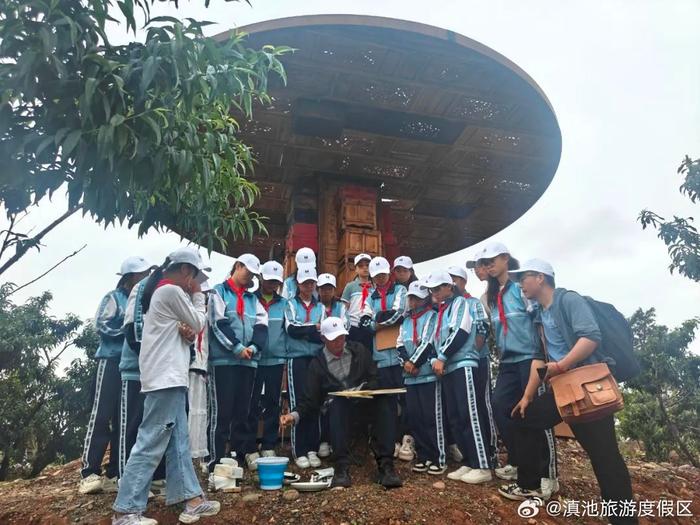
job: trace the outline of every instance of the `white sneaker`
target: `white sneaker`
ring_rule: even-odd
[[[508,464],[503,467],[495,469],[495,473],[498,478],[505,480],[511,480],[509,481],[517,480],[517,467]]]
[[[189,504],[185,504],[185,509],[179,516],[179,522],[187,524],[197,522],[201,517],[212,516],[218,514],[220,510],[220,503],[216,501],[205,500],[204,502],[192,508]]]
[[[103,485],[103,478],[96,474],[91,474],[85,478],[82,478],[79,483],[79,494],[94,494],[102,491]]]
[[[301,456],[296,458],[295,462],[296,466],[302,469],[305,469],[310,467],[311,465],[309,459],[305,456]]]
[[[154,519],[148,518],[140,514],[126,514],[118,517],[115,515],[113,515],[111,523],[114,525],[158,525],[158,522]]]
[[[493,480],[491,471],[488,469],[472,469],[467,473],[465,474],[459,479],[463,482],[470,484],[479,484]]]
[[[165,497],[166,493],[166,482],[163,478],[163,480],[155,480],[151,482],[150,490],[154,496]]]
[[[456,444],[451,444],[448,448],[450,456],[453,461],[457,463],[461,463],[463,460],[463,456],[461,452]]]
[[[310,451],[307,455],[308,461],[311,467],[316,468],[320,467],[322,463],[318,456],[316,452],[312,451]]]
[[[264,457],[275,457],[276,455],[275,450],[262,450],[261,452],[261,456]]]
[[[245,458],[246,464],[249,470],[253,471],[257,470],[257,465],[256,460],[261,456],[256,452],[253,453],[247,454],[246,453]]]
[[[447,466],[441,466],[437,464],[433,463],[431,463],[428,468],[427,474],[432,475],[441,475],[447,470]]]
[[[325,442],[322,442],[319,447],[318,454],[319,457],[324,458],[329,457],[331,453],[331,449],[329,443]]]
[[[412,461],[415,456],[415,442],[413,437],[409,435],[404,435],[398,454],[398,458],[404,461]]]
[[[552,495],[559,491],[559,484],[557,478],[541,478],[541,486],[540,490],[543,499],[548,500],[552,497]]]
[[[116,475],[115,477],[111,478],[105,477],[102,482],[102,491],[106,493],[118,493],[118,479]]]
[[[463,476],[472,470],[470,467],[466,466],[461,466],[456,470],[448,474],[447,473],[447,478],[453,480],[460,480],[462,476]]]

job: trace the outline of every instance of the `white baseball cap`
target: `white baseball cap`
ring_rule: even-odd
[[[427,298],[429,294],[429,290],[419,281],[414,281],[410,283],[408,290],[407,296],[414,296],[423,299]]]
[[[315,267],[308,265],[304,265],[298,269],[296,277],[297,282],[301,283],[305,282],[309,280],[318,281],[317,273]]]
[[[448,267],[447,271],[450,275],[460,277],[466,281],[468,280],[468,275],[466,269],[460,266],[453,265],[455,266],[452,266]]]
[[[283,282],[283,277],[284,271],[282,266],[276,261],[270,260],[272,261],[268,261],[261,266],[261,271],[262,279],[266,281],[276,281]]]
[[[439,270],[432,272],[427,276],[423,285],[428,288],[435,288],[439,286],[444,284],[448,284],[452,285],[453,281],[451,276],[449,272],[445,270]]]
[[[466,264],[466,268],[470,269],[474,269],[477,265],[480,258],[482,258],[481,255],[483,253],[483,249],[476,251],[472,259],[467,260],[465,266]]]
[[[373,278],[380,274],[389,274],[391,270],[390,264],[386,258],[382,257],[375,257],[370,261],[369,270],[370,276]]]
[[[554,278],[555,274],[554,270],[551,264],[543,260],[539,259],[530,259],[521,265],[521,266],[518,270],[510,271],[508,273],[517,277],[521,274],[527,272],[541,273],[549,276]]]
[[[307,247],[303,247],[298,250],[295,256],[295,261],[298,267],[300,265],[309,264],[315,266],[316,262],[316,256],[313,250]]]
[[[509,250],[503,243],[497,242],[491,242],[486,245],[481,252],[477,255],[479,259],[491,259],[498,256],[502,254],[510,254]]]
[[[354,265],[357,265],[360,261],[364,260],[371,261],[372,257],[369,255],[365,253],[360,253],[354,257]]]
[[[243,264],[251,273],[256,274],[260,274],[260,261],[254,254],[246,253],[239,256],[238,257],[236,262]]]
[[[318,277],[317,285],[320,287],[326,285],[332,285],[334,288],[337,287],[336,277],[329,273],[321,273]]]
[[[343,322],[340,318],[336,317],[328,317],[321,322],[320,331],[322,336],[328,340],[332,341],[341,335],[348,335],[348,331],[346,330]]]
[[[171,253],[168,257],[170,261],[168,268],[176,264],[182,264],[186,263],[196,267],[199,271],[196,280],[201,283],[207,280],[208,276],[203,272],[210,272],[211,268],[205,265],[201,256],[197,249],[190,247],[183,247],[185,248],[180,248]]]
[[[402,267],[408,269],[412,269],[413,267],[413,262],[411,258],[407,256],[398,256],[394,261],[394,265],[393,263],[394,268],[398,267]]]
[[[149,263],[143,257],[137,256],[131,256],[124,260],[121,265],[120,270],[121,271],[116,274],[122,276],[133,273],[141,273],[156,267],[156,266]]]

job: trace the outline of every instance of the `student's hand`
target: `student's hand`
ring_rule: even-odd
[[[319,331],[320,333],[321,327],[320,322],[319,324],[318,322],[315,326],[317,331]]]
[[[413,363],[407,360],[404,364],[404,371],[408,374],[413,375],[417,375],[418,371]]]
[[[432,368],[434,372],[438,377],[442,377],[444,373],[444,362],[438,359],[436,359],[433,363]]]
[[[190,343],[194,342],[197,334],[189,325],[180,322],[178,325],[178,330],[181,336]]]
[[[196,293],[201,293],[201,285],[196,279],[192,279],[190,282],[189,291],[190,295],[194,295]]]
[[[280,416],[279,425],[281,428],[285,428],[293,425],[294,423],[294,417],[290,414],[284,414]]]
[[[524,418],[526,410],[529,405],[531,401],[530,399],[524,396],[515,406],[511,412],[511,418],[515,418],[518,414],[522,418]]]
[[[241,359],[249,360],[253,357],[253,351],[249,346],[241,351],[240,356]]]
[[[557,362],[551,361],[546,364],[546,372],[544,382],[546,382],[550,379],[555,376],[564,373],[566,370]]]

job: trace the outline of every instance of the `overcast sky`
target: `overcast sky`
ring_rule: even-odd
[[[697,0],[584,2],[496,0],[480,1],[318,1],[251,0],[253,6],[214,0],[208,10],[200,0],[182,3],[180,11],[157,2],[153,13],[217,21],[207,32],[211,34],[262,20],[308,14],[349,13],[401,18],[453,30],[491,47],[523,68],[544,90],[557,114],[563,137],[562,161],[549,189],[528,213],[493,238],[506,243],[519,260],[538,256],[554,264],[558,284],[613,303],[628,316],[638,307],[657,307],[658,321],[673,326],[700,313],[700,285],[668,272],[667,249],[652,231],[643,231],[636,219],[640,210],[648,207],[662,214],[691,215],[698,212],[677,190],[682,180],[675,170],[685,154],[700,157],[700,64],[698,60],[700,4]],[[123,258],[138,253],[157,263],[181,243],[177,234],[153,232],[138,240],[135,229],[98,227],[89,217],[74,216],[46,237],[41,253],[27,256],[4,278],[23,284],[86,242],[85,250],[45,278],[16,295],[18,301],[49,288],[54,294],[52,312],[57,316],[72,312],[84,318],[93,316],[101,296],[116,284],[116,273]],[[44,201],[24,221],[25,226],[45,224],[65,211],[67,201],[57,196],[53,202]],[[479,245],[418,266],[419,275],[434,265],[463,264]],[[231,258],[212,254],[213,280],[222,280],[230,267]],[[473,278],[468,287],[472,293],[481,293],[483,287]],[[111,34],[123,42],[124,32],[116,27]]]

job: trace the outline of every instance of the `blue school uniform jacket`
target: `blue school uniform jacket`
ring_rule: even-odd
[[[495,335],[496,345],[500,352],[500,363],[515,363],[534,358],[540,354],[538,341],[531,312],[534,308],[523,295],[519,284],[509,280],[503,292],[502,300],[507,326],[507,330],[500,319],[498,305],[491,305],[491,325]]]
[[[209,336],[209,363],[214,366],[230,365],[256,367],[261,356],[261,351],[267,343],[268,331],[268,314],[253,293],[244,292],[243,297],[244,308],[242,317],[237,313],[238,298],[228,281],[214,286],[209,298],[208,310]],[[253,359],[244,359],[239,356],[246,347],[253,348]]]
[[[129,295],[125,310],[123,330],[125,337],[122,348],[121,359],[119,365],[122,381],[128,380],[140,381],[139,358],[140,345],[143,331],[143,309],[141,301],[148,278],[145,278],[134,287]]]
[[[436,312],[429,307],[421,312],[410,311],[401,324],[397,344],[400,364],[403,365],[407,361],[411,361],[419,370],[416,376],[411,375],[404,372],[404,384],[408,385],[419,384],[436,381],[437,377],[432,370],[431,359],[435,357],[435,352],[433,336],[435,331]],[[418,339],[414,342],[414,321],[415,329]],[[411,314],[417,315],[415,319],[411,318]]]
[[[346,304],[342,301],[333,298],[330,309],[327,309],[325,305],[323,305],[323,319],[326,319],[328,317],[336,317],[341,319],[346,329],[349,329],[349,321],[347,312],[347,308]]]
[[[320,334],[316,326],[322,321],[324,313],[323,305],[314,298],[312,299],[307,317],[307,310],[303,302],[298,295],[288,301],[285,310],[285,327],[288,336],[287,343],[287,358],[310,357],[315,356],[324,346],[320,338]]]
[[[474,332],[474,344],[476,344],[476,336],[481,335],[486,339],[488,337],[489,329],[489,320],[482,302],[478,299],[470,296],[465,298],[469,308],[470,315],[472,319],[472,332]],[[489,347],[486,340],[479,351],[478,349],[480,359],[490,359]]]
[[[376,332],[379,327],[396,325],[402,322],[406,312],[406,300],[407,288],[393,282],[387,291],[386,302],[386,310],[382,310],[381,295],[375,288],[367,299],[362,315],[360,324],[362,328],[375,334],[373,341],[373,358],[379,369],[391,366],[400,366],[397,348],[376,351]]]
[[[123,320],[128,297],[124,288],[118,288],[106,294],[101,301],[95,317],[94,324],[99,336],[100,342],[95,357],[99,359],[120,359],[124,340],[124,335],[122,331]]]
[[[262,350],[258,366],[270,366],[281,365],[285,363],[287,355],[287,336],[284,325],[284,314],[288,301],[278,294],[274,294],[270,304],[266,306],[260,290],[255,293],[264,309],[266,308],[268,315],[268,335],[266,343]]]
[[[472,328],[472,319],[469,306],[466,299],[461,296],[454,296],[437,306],[434,338],[437,355],[437,359],[445,363],[445,373],[449,373],[457,369],[467,367],[477,367],[479,363],[479,353],[475,346],[476,333]]]

